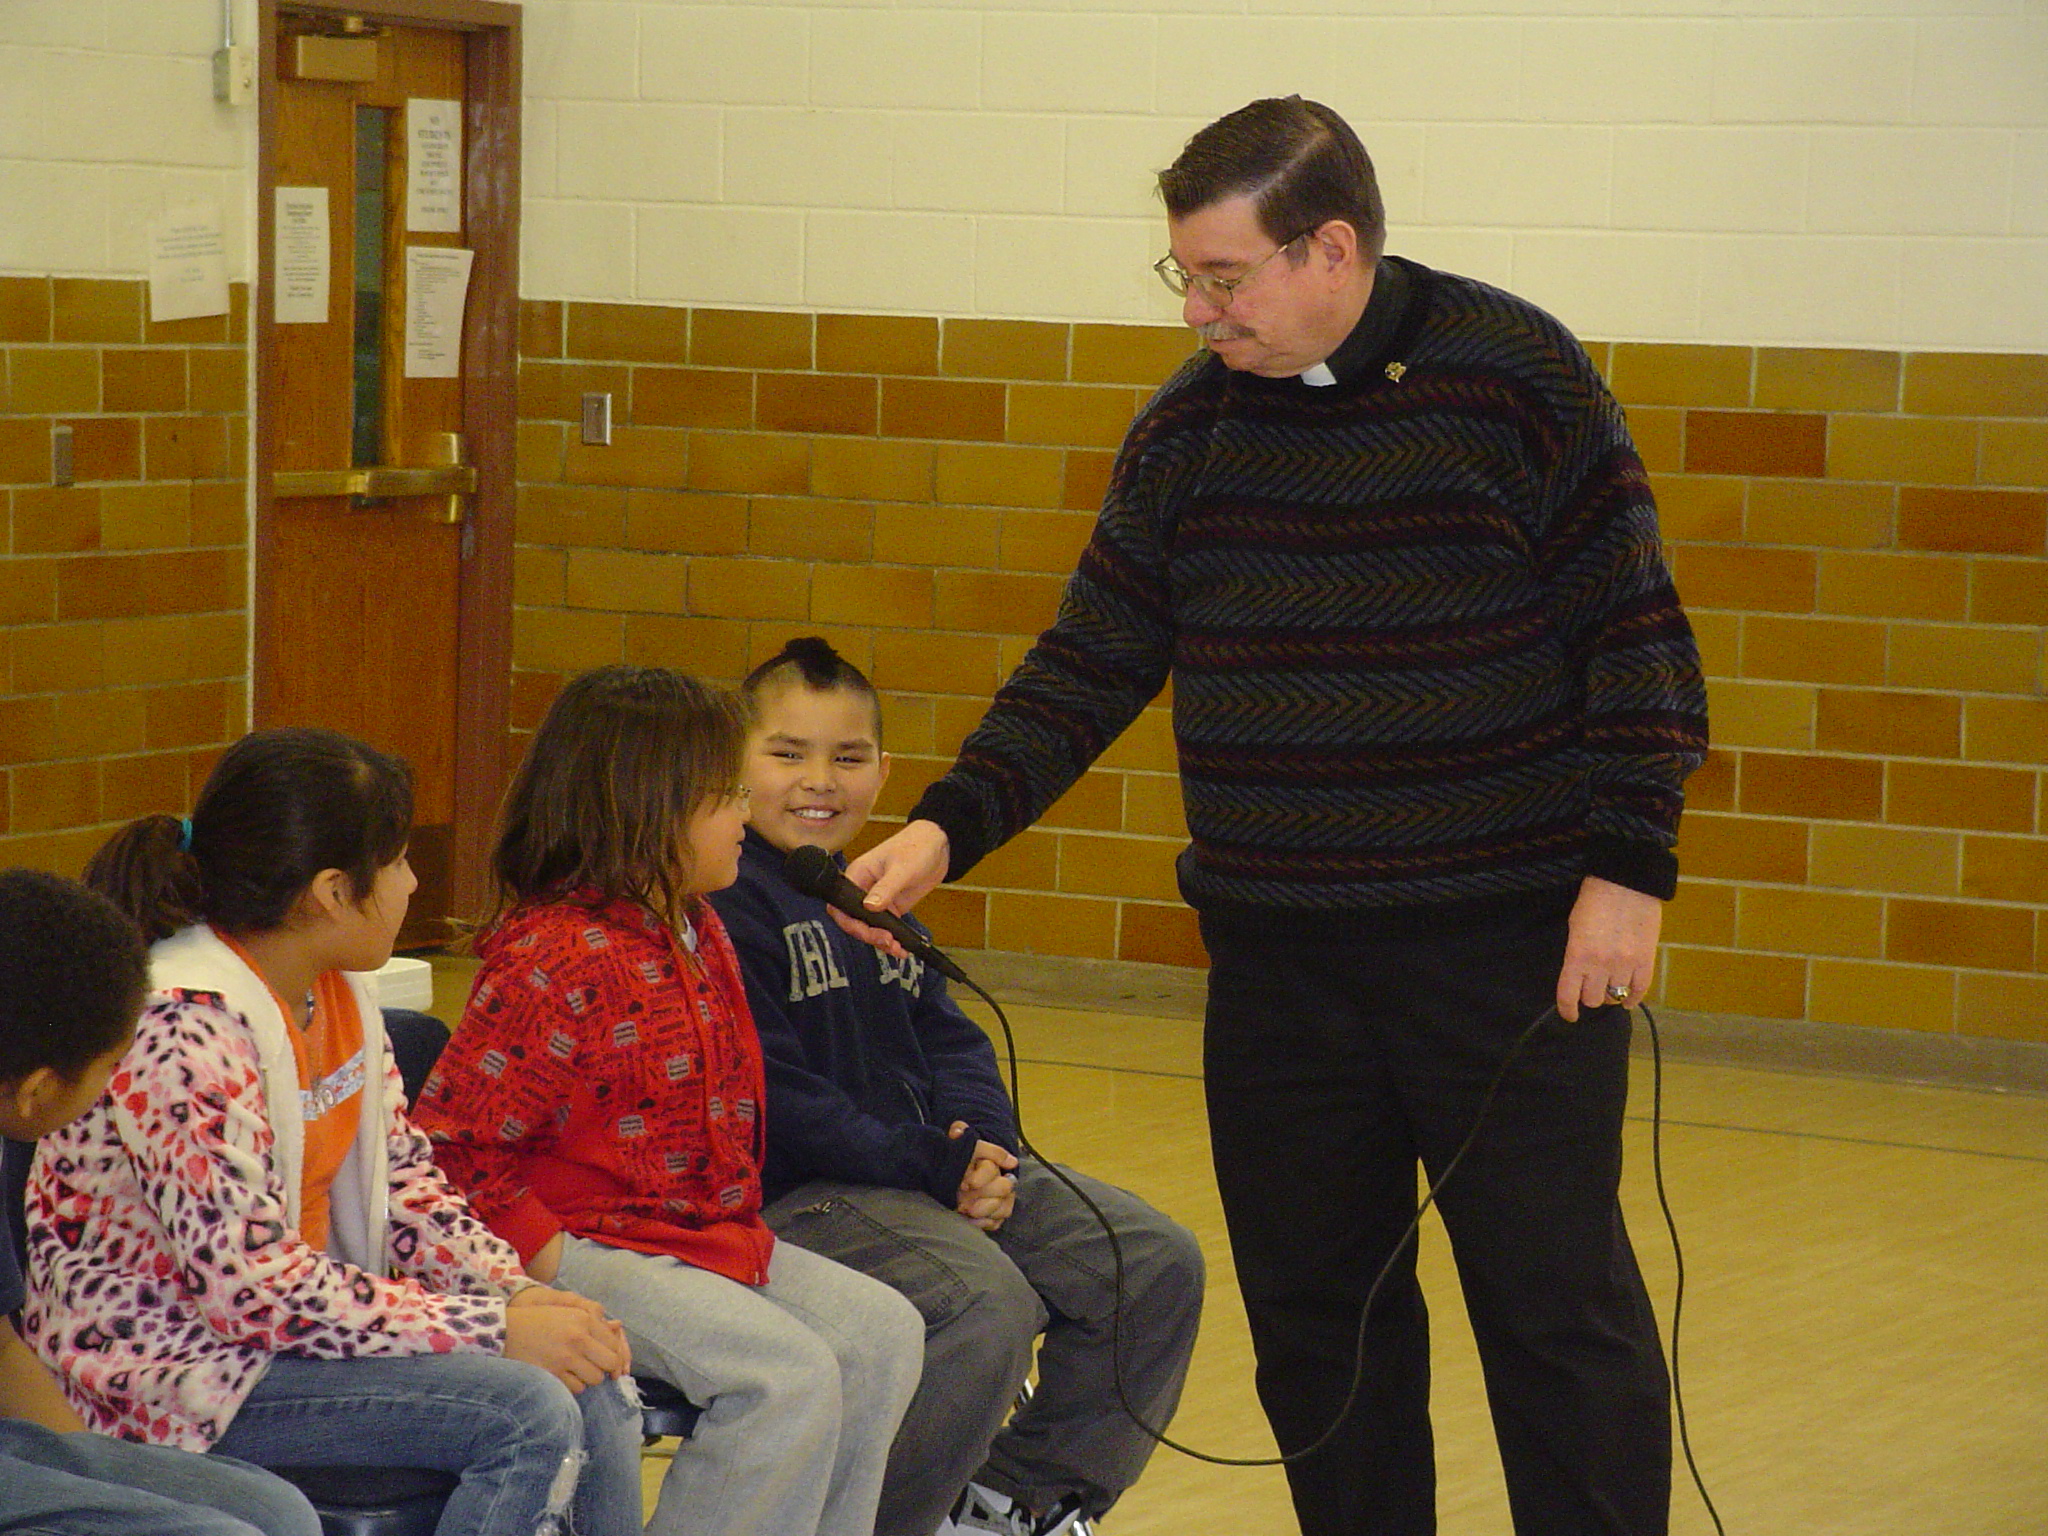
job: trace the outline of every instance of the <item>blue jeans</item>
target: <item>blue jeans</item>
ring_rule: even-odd
[[[641,1529],[639,1412],[631,1394],[610,1381],[575,1395],[539,1367],[484,1353],[318,1360],[278,1356],[213,1449],[266,1466],[407,1466],[447,1471],[460,1477],[437,1527],[437,1536],[514,1536],[561,1530],[565,1512],[578,1536],[637,1536]]]
[[[60,1434],[26,1421],[0,1418],[0,1529],[25,1536],[284,1536],[319,1536],[320,1526],[311,1507],[296,1489],[263,1471],[230,1459],[134,1443],[88,1432]]]

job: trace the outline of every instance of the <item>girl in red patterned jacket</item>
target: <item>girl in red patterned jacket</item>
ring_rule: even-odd
[[[618,666],[573,679],[550,708],[509,791],[494,859],[502,910],[477,942],[482,962],[462,1021],[424,1088],[419,1114],[444,1169],[536,1275],[600,1302],[624,1323],[639,1372],[671,1382],[704,1411],[667,1473],[649,1531],[659,1536],[871,1536],[884,1460],[922,1367],[922,1320],[890,1287],[774,1238],[760,1218],[763,1064],[734,955],[718,918],[700,897],[735,880],[744,822],[742,703],[672,670]]]
[[[227,749],[188,818],[147,816],[116,835],[88,864],[85,879],[135,919],[151,942],[151,990],[134,1042],[94,1109],[43,1142],[29,1192],[34,1263],[25,1328],[90,1426],[129,1438],[215,1451],[272,1467],[376,1464],[433,1468],[458,1474],[436,1536],[555,1532],[570,1518],[579,1536],[625,1536],[639,1530],[638,1412],[617,1380],[630,1364],[620,1332],[592,1302],[541,1286],[447,1185],[405,1113],[370,974],[387,961],[416,883],[406,858],[413,808],[406,765],[330,730],[256,731]]]

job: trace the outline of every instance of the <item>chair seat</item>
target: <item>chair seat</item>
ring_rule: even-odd
[[[317,1467],[273,1467],[276,1474],[300,1489],[317,1510],[324,1536],[433,1536],[444,1505],[458,1478],[452,1473],[413,1467]]]
[[[641,1400],[643,1421],[643,1439],[649,1443],[664,1437],[689,1438],[703,1410],[671,1384],[649,1376],[636,1376],[635,1380]]]

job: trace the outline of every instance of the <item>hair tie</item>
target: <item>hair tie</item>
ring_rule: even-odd
[[[191,851],[193,824],[189,817],[182,817],[178,819],[179,828],[178,845],[179,851]]]

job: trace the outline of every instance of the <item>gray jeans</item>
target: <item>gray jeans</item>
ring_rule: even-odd
[[[704,1410],[692,1436],[682,1444],[663,1482],[648,1536],[869,1536],[890,1441],[918,1379],[922,1355],[917,1314],[888,1288],[800,1248],[777,1244],[764,1286],[750,1286],[675,1260],[568,1236],[555,1283],[599,1302],[625,1326],[636,1372],[666,1380]]]
[[[1079,1494],[1089,1515],[1100,1515],[1140,1475],[1154,1444],[1121,1410],[1112,1370],[1111,1322],[1116,1296],[1110,1246],[1093,1214],[1042,1165],[1028,1158],[1020,1164],[1015,1212],[996,1234],[986,1234],[921,1192],[821,1181],[801,1186],[769,1206],[764,1217],[788,1241],[884,1280],[915,1303],[926,1324],[925,1371],[890,1454],[875,1536],[930,1536],[970,1478],[1042,1510],[1067,1493]],[[1175,1411],[1198,1326],[1204,1287],[1204,1263],[1193,1234],[1127,1192],[1067,1170],[1112,1220],[1123,1250],[1125,1291],[1118,1341],[1121,1380],[1137,1413],[1162,1430]],[[1003,1424],[1040,1334],[1038,1390],[1030,1403]]]

